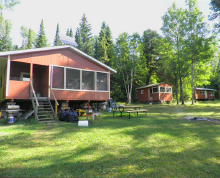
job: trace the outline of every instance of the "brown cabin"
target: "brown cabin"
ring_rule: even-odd
[[[214,96],[215,90],[216,89],[202,88],[194,88],[194,99],[199,100],[214,100],[215,98],[215,94]]]
[[[9,100],[12,101],[17,101],[35,99],[48,98],[52,101],[56,101],[56,103],[60,101],[79,101],[100,102],[109,100],[110,96],[110,73],[116,73],[115,70],[88,55],[74,47],[70,46],[60,46],[56,47],[49,47],[15,51],[3,52],[0,53],[0,102],[2,103]]]
[[[168,102],[172,101],[172,86],[168,85],[169,84],[162,82],[164,83],[160,83],[148,85],[137,88],[136,87],[138,94],[138,102],[144,102],[148,103],[155,102]]]

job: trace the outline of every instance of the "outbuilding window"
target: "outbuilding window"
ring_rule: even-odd
[[[158,93],[158,87],[154,88],[153,89],[153,93]]]
[[[206,93],[204,91],[200,91],[200,95],[204,95]]]
[[[214,96],[214,92],[212,91],[210,91],[209,94],[210,96]]]
[[[170,87],[160,87],[160,93],[172,93],[172,88]]]
[[[141,94],[144,94],[144,90],[141,90]]]
[[[160,87],[160,91],[161,93],[165,93],[165,87]]]

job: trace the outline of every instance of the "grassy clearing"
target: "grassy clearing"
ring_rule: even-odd
[[[33,119],[28,121],[18,122],[12,125],[7,125],[4,120],[0,119],[0,177],[107,177],[220,177],[220,153],[219,149],[220,145],[220,124],[202,121],[188,121],[180,118],[191,116],[205,117],[215,119],[220,119],[220,102],[214,102],[202,102],[198,103],[194,106],[188,105],[183,106],[169,105],[143,105],[143,108],[149,108],[147,116],[141,112],[137,118],[135,113],[131,114],[131,119],[128,119],[128,114],[123,114],[122,119],[118,114],[113,118],[112,113],[102,112],[101,120],[95,121],[90,120],[89,128],[79,127],[73,123],[63,123],[45,125],[34,122]]]

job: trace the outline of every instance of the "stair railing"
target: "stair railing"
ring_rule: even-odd
[[[32,95],[31,100],[32,98],[32,103],[34,110],[35,120],[39,121],[38,116],[38,111],[39,103],[36,96],[35,90],[34,90],[32,82],[30,82],[31,93]],[[35,104],[34,102],[35,99]]]
[[[50,91],[52,94],[55,101],[55,115],[57,118],[57,108],[59,104],[54,94],[50,85],[48,86],[50,90]]]

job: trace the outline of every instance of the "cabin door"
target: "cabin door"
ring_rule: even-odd
[[[35,92],[38,96],[39,97],[48,97],[48,82],[49,76],[48,78],[49,72],[49,67],[47,66],[43,66],[34,64],[33,67],[33,85]]]
[[[150,100],[154,99],[152,97],[153,89],[151,89],[153,88],[149,89],[149,100]]]
[[[205,91],[205,99],[207,99],[207,91]]]

